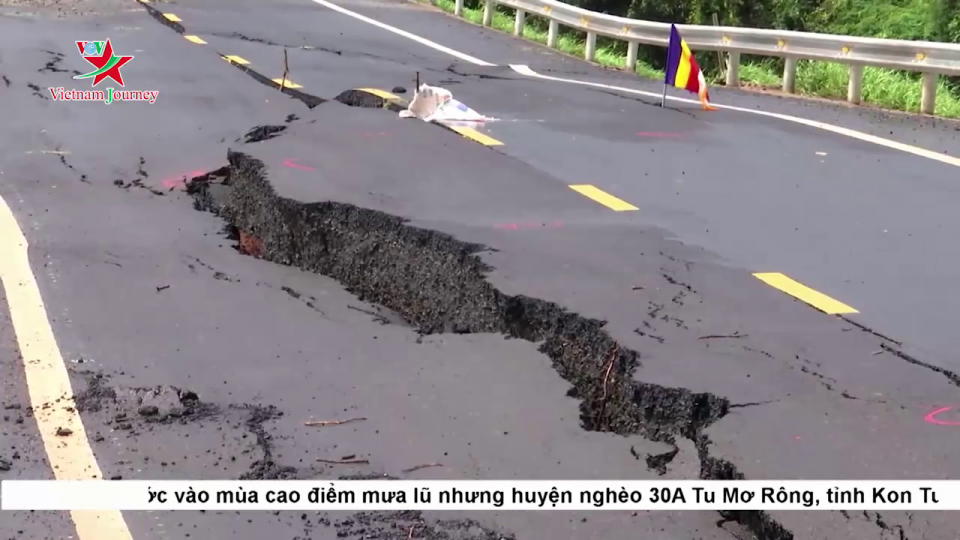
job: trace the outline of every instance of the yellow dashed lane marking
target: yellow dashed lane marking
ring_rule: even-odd
[[[472,128],[466,127],[451,126],[451,129],[465,137],[473,140],[487,146],[499,146],[504,144],[502,142],[486,135]]]
[[[383,90],[372,88],[357,88],[356,91],[366,92],[377,96],[383,99],[388,100],[399,100],[402,99],[398,96],[389,92]]]
[[[271,80],[279,86],[281,85],[287,88],[294,89],[298,88],[302,88],[302,86],[296,83],[295,83],[288,79],[285,80],[281,78],[276,78]]]
[[[75,408],[74,395],[63,359],[48,319],[46,310],[35,278],[29,263],[28,244],[8,205],[0,197],[0,267],[0,275],[23,364],[30,402],[47,456],[56,480],[79,480],[102,479],[102,474],[88,441],[81,418]],[[79,540],[133,540],[120,511],[70,511]],[[68,435],[58,437],[57,432],[66,433],[70,430]]]
[[[183,21],[179,17],[174,14],[170,13],[164,13],[163,16],[170,21],[175,22],[181,22]]]
[[[204,40],[197,36],[193,35],[184,35],[185,39],[194,43],[199,44],[207,44]]]
[[[791,279],[782,273],[755,273],[754,276],[771,286],[784,292],[828,314],[838,314],[859,313],[857,310],[847,305]]]
[[[570,185],[569,187],[587,197],[616,211],[636,211],[638,208],[627,202],[605,192],[591,185]]]
[[[248,65],[251,63],[244,58],[234,55],[227,55],[222,57],[226,61],[240,65]]]

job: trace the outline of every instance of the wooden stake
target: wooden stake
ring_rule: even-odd
[[[723,51],[718,50],[719,69],[723,78],[725,78],[726,74],[726,62]],[[712,15],[712,20],[713,26],[719,27],[720,26],[718,17],[717,13],[713,12]]]
[[[325,426],[342,425],[354,422],[367,420],[365,417],[359,417],[355,418],[351,418],[346,420],[329,420],[307,421],[303,424],[306,426],[317,426],[321,427]]]
[[[288,73],[288,57],[287,50],[288,49],[284,48],[283,70],[282,81],[280,85],[280,89],[281,93],[285,86]]]

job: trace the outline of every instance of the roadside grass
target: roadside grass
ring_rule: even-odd
[[[599,38],[595,55],[595,62],[608,67],[623,68],[625,61],[625,46],[604,45]],[[563,32],[558,36],[556,49],[561,52],[583,58],[585,49],[585,35],[572,32]],[[534,14],[528,14],[523,32],[523,38],[546,45],[548,33],[546,29],[547,21],[539,18]],[[514,27],[514,17],[497,9],[493,15],[492,28],[504,32],[512,34]],[[636,71],[638,75],[649,78],[656,78],[663,77],[663,71],[655,69],[649,65],[638,61]],[[475,24],[482,24],[483,9],[471,8],[465,6],[463,10],[463,18]],[[429,0],[431,4],[449,13],[454,13],[455,0]]]
[[[903,72],[865,66],[862,101],[888,109],[910,112],[918,112],[921,90],[918,76]],[[846,98],[848,73],[846,65],[800,60],[797,67],[796,92],[801,95],[841,100]],[[774,59],[762,59],[757,61],[745,61],[740,64],[740,79],[742,85],[779,89],[782,83],[781,64]],[[622,69],[625,63],[626,43],[598,38],[595,62],[600,65]],[[938,85],[935,115],[943,117],[960,118],[960,89],[954,90],[942,79]],[[556,49],[561,52],[583,58],[585,46],[585,34],[573,31],[560,33]],[[547,42],[547,21],[528,13],[523,33],[523,38],[542,44]],[[513,33],[514,16],[498,9],[493,15],[492,28],[507,33]],[[663,72],[642,61],[638,61],[635,70],[638,76],[655,79],[663,77]],[[482,24],[482,8],[471,8],[464,6],[463,18],[475,24]],[[455,0],[427,0],[433,5],[449,13],[454,13]],[[719,74],[712,74],[713,84],[723,84]]]
[[[865,66],[863,85],[863,100],[890,109],[912,112],[919,111],[921,92],[919,77],[903,72]],[[847,90],[847,67],[839,64],[802,61],[798,63],[797,84],[797,91],[802,94],[831,98],[845,99]],[[938,84],[935,114],[942,117],[960,118],[960,92],[951,88],[942,78]]]

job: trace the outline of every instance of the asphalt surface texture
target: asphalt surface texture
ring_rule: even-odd
[[[653,99],[615,90],[532,79],[507,67],[522,63],[545,75],[659,92],[658,83],[612,72],[455,19],[426,6],[389,0],[336,2],[345,8],[496,65],[480,66],[306,0],[193,0],[144,4],[91,0],[69,4],[1,4],[0,93],[5,99],[0,192],[30,243],[30,263],[74,391],[75,405],[105,479],[325,479],[329,478],[718,479],[734,471],[750,479],[945,479],[960,475],[952,450],[960,441],[960,416],[948,409],[938,425],[923,420],[933,410],[956,406],[960,380],[952,320],[960,299],[955,293],[956,172],[951,165],[829,132],[735,111],[704,112],[687,104],[660,109]],[[946,512],[698,512],[308,513],[124,512],[133,539],[229,538],[536,539],[567,538],[953,540],[960,518]],[[0,321],[0,480],[54,478],[41,436],[43,404],[32,403],[5,289]],[[721,88],[710,92],[715,102],[815,119],[956,157],[957,123]],[[439,126],[400,118],[389,109],[347,106],[334,98],[353,88],[379,88],[409,98],[418,76],[496,120],[479,130],[504,144],[487,147]],[[135,56],[122,70],[127,90],[159,90],[156,104],[54,102],[47,88],[87,88],[71,77],[89,70],[73,41],[108,38],[118,54]],[[0,514],[0,538],[77,538],[70,516],[55,511]],[[842,317],[825,314],[760,282],[752,272],[781,272],[860,310]],[[638,207],[618,213],[569,189],[572,184],[591,184]],[[269,80],[283,77],[285,49],[287,78],[300,87],[282,92]],[[318,429],[306,420],[366,420]],[[351,455],[369,463],[328,464]]]

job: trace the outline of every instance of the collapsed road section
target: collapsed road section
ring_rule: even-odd
[[[496,333],[541,344],[538,350],[549,357],[558,373],[572,385],[570,395],[580,399],[580,421],[586,430],[641,435],[652,440],[675,444],[678,438],[690,439],[697,447],[702,479],[738,479],[743,477],[730,462],[710,456],[710,442],[702,430],[728,413],[730,402],[721,396],[636,381],[632,378],[640,354],[618,343],[604,329],[604,322],[570,312],[554,303],[521,295],[510,296],[495,288],[485,277],[492,268],[478,257],[485,246],[463,242],[449,235],[408,225],[404,219],[378,211],[336,202],[304,203],[279,196],[270,184],[262,162],[244,153],[229,151],[228,166],[191,180],[187,186],[197,209],[215,213],[225,220],[228,232],[243,253],[280,264],[293,266],[336,279],[361,299],[394,310],[422,333]],[[724,512],[724,519],[740,522],[761,540],[790,540],[794,536],[761,511]],[[657,468],[671,456],[649,456],[647,465]]]

